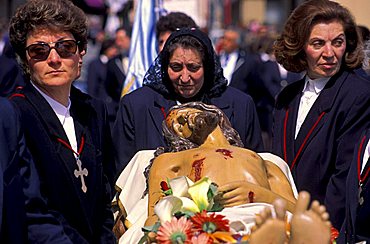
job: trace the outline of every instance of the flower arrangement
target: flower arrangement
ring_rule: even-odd
[[[184,176],[161,182],[161,187],[164,197],[155,205],[154,210],[160,221],[153,226],[144,227],[145,234],[140,243],[180,243],[240,243],[247,240],[249,236],[243,236],[236,234],[231,234],[229,226],[229,221],[222,215],[215,213],[223,208],[214,200],[217,193],[217,185],[213,183],[209,178],[205,177],[194,183],[187,177]]]
[[[194,183],[186,176],[176,178],[160,182],[162,192],[164,197],[155,205],[154,210],[159,219],[155,225],[144,227],[143,230],[145,234],[142,238],[139,243],[159,243],[170,244],[174,243],[178,244],[183,243],[195,244],[199,243],[203,244],[222,243],[248,243],[250,235],[241,235],[232,231],[229,225],[229,220],[223,215],[215,213],[222,210],[222,206],[217,203],[217,185],[213,183],[209,178],[205,177]],[[332,227],[331,234],[331,243],[335,243],[335,240],[338,236],[338,232]],[[286,233],[288,239],[290,234],[290,224],[286,218]]]

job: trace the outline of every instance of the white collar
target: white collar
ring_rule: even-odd
[[[324,88],[327,83],[330,79],[331,77],[322,78],[314,79],[310,79],[306,74],[305,80],[305,84],[303,89],[302,92],[304,92],[308,90],[308,82],[312,88],[313,87],[316,94],[320,94],[320,93]]]
[[[102,63],[105,64],[109,61],[109,58],[105,55],[100,55],[99,58]]]
[[[236,50],[230,53],[227,53],[223,51],[221,54],[221,56],[228,56],[229,58],[233,56],[236,56],[237,57],[239,53],[238,50]]]
[[[63,126],[65,119],[65,118],[68,114],[69,116],[69,112],[71,105],[71,101],[69,97],[68,100],[68,106],[66,107],[62,104],[52,98],[42,91],[31,81],[31,83],[35,88],[46,100],[52,108],[55,113]]]
[[[236,49],[235,51],[234,51],[230,53],[229,52],[229,57],[238,57],[239,53]]]

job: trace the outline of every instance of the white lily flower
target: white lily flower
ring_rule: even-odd
[[[172,189],[172,195],[178,197],[190,197],[188,193],[188,188],[194,184],[188,177],[184,176],[180,176],[169,180],[169,184],[171,189]]]
[[[189,198],[185,197],[180,197],[180,198],[182,202],[182,206],[181,211],[184,212],[188,211],[189,212],[196,213],[200,212],[200,210],[199,208],[194,201]]]
[[[157,215],[161,222],[161,223],[165,223],[167,221],[171,221],[172,218],[174,214],[175,213],[181,210],[183,204],[181,199],[177,197],[171,195],[163,198],[155,205],[154,210],[155,214]]]

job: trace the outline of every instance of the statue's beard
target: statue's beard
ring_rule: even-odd
[[[192,133],[190,137],[188,139],[194,143],[198,145],[202,145],[208,136],[217,126],[219,122],[219,118],[218,118],[217,114],[210,112],[202,112],[194,118],[194,123],[195,124],[191,125]]]

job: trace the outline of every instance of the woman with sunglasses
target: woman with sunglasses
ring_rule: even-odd
[[[111,189],[107,179],[113,180],[113,156],[109,127],[106,110],[102,103],[93,99],[72,86],[73,81],[79,77],[81,69],[82,59],[86,52],[87,34],[87,18],[82,11],[67,0],[46,1],[42,0],[31,0],[22,5],[11,19],[9,35],[11,43],[29,80],[24,88],[11,96],[13,102],[19,107],[24,128],[26,140],[40,176],[40,189],[47,203],[48,212],[53,214],[72,243],[115,243],[115,238],[112,231],[113,223],[113,217],[110,207]],[[29,238],[31,242],[51,241],[46,228],[35,229],[29,228]]]

